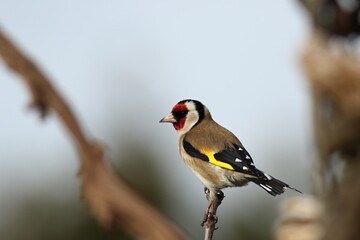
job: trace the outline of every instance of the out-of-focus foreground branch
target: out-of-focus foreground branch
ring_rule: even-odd
[[[104,157],[104,151],[102,146],[94,140],[90,140],[84,133],[69,106],[52,85],[48,79],[35,65],[31,60],[24,56],[4,34],[0,31],[0,55],[6,65],[21,76],[23,81],[30,91],[32,99],[31,106],[37,110],[43,118],[50,111],[54,111],[58,116],[72,138],[80,155],[80,164],[81,168],[79,176],[82,184],[82,196],[91,211],[102,225],[107,228],[115,226],[119,227],[138,239],[151,239],[155,240],[164,239],[185,239],[184,235],[172,224],[143,200],[119,178],[115,175]]]
[[[278,240],[319,240],[323,239],[330,240],[337,240],[360,239],[360,230],[359,226],[360,218],[360,145],[360,62],[356,41],[360,32],[360,23],[359,19],[360,1],[314,0],[300,0],[307,12],[312,24],[312,31],[302,50],[301,61],[308,83],[312,99],[313,110],[315,146],[318,154],[313,167],[312,183],[314,192],[314,196],[305,207],[305,201],[288,203],[282,220],[277,228]],[[291,211],[298,203],[304,207],[302,211]]]
[[[360,230],[359,226],[360,218],[360,135],[360,62],[358,56],[343,46],[343,43],[335,42],[316,31],[308,41],[302,56],[303,66],[307,75],[313,98],[315,140],[318,150],[318,169],[315,173],[314,186],[315,194],[325,207],[323,219],[325,232],[325,239],[330,240],[360,239]]]
[[[305,2],[310,17],[313,21],[314,31],[306,43],[302,56],[303,67],[307,76],[312,95],[314,119],[315,142],[318,152],[318,167],[314,173],[313,183],[315,195],[324,207],[324,213],[322,217],[324,232],[323,239],[330,240],[360,239],[360,230],[359,226],[360,218],[360,116],[360,59],[356,50],[357,46],[354,42],[358,37],[360,30],[359,16],[360,12],[360,1],[315,0]]]

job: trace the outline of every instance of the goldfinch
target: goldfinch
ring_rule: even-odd
[[[173,107],[171,113],[160,120],[161,123],[172,123],[179,136],[179,149],[181,157],[208,190],[218,192],[227,187],[243,186],[250,182],[255,183],[273,196],[281,194],[288,188],[300,192],[300,191],[256,168],[250,155],[235,135],[214,121],[208,109],[199,101],[190,99],[186,99],[179,102]]]

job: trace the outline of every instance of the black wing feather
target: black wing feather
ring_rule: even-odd
[[[234,148],[226,149],[218,153],[214,154],[215,159],[225,162],[229,164],[233,167],[235,171],[245,173],[252,176],[247,177],[248,180],[253,182],[262,188],[266,191],[273,196],[275,196],[283,193],[287,187],[301,193],[300,191],[296,189],[291,187],[287,184],[271,176],[256,168],[250,155],[243,146],[233,145]]]
[[[267,177],[261,171],[256,168],[250,155],[243,146],[241,146],[234,144],[232,148],[228,148],[218,153],[214,154],[215,159],[229,164],[233,167],[235,171],[241,172],[244,173],[258,177]]]
[[[183,140],[183,145],[184,149],[190,156],[198,158],[204,161],[209,161],[209,159],[206,155],[202,153],[191,145],[190,143],[185,140]]]

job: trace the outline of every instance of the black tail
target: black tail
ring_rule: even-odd
[[[283,194],[287,187],[288,188],[292,189],[300,193],[302,193],[302,192],[296,189],[291,187],[287,184],[267,174],[264,175],[267,177],[263,178],[250,178],[248,179],[261,187],[273,196]]]

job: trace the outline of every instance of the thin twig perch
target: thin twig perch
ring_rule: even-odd
[[[80,155],[80,164],[81,168],[79,176],[82,184],[82,196],[91,211],[102,225],[108,228],[114,225],[123,229],[138,239],[151,239],[155,240],[164,239],[185,239],[184,235],[172,224],[143,200],[119,178],[114,174],[110,166],[104,157],[104,151],[102,145],[93,140],[90,140],[84,133],[79,123],[67,103],[52,85],[48,79],[36,66],[30,59],[24,56],[4,34],[0,30],[0,54],[6,65],[21,76],[25,85],[29,88],[32,99],[31,106],[39,112],[41,117],[45,118],[49,111],[54,111],[58,116],[72,138]]]
[[[216,214],[218,206],[220,205],[224,197],[224,195],[222,191],[214,192],[216,191],[211,191],[205,187],[205,191],[206,197],[208,201],[208,206],[206,210],[204,215],[204,219],[202,225],[204,227],[205,231],[204,239],[206,240],[210,240],[213,238],[213,234],[216,229],[217,218]]]

